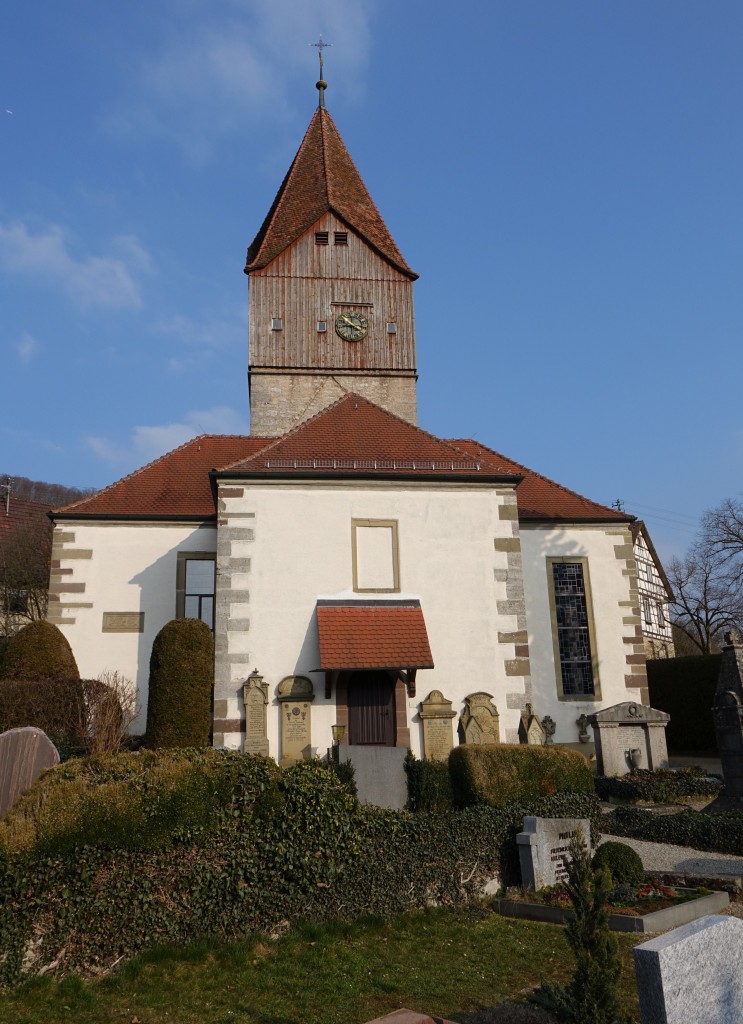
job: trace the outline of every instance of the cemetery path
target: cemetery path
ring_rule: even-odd
[[[691,848],[644,841],[619,836],[603,835],[601,842],[612,841],[623,843],[633,848],[641,857],[644,868],[648,871],[694,876],[702,878],[732,878],[743,879],[743,855],[740,856],[697,850]]]

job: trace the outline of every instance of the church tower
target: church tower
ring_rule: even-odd
[[[264,222],[248,250],[245,272],[250,278],[249,346],[249,382],[251,435],[276,437],[352,391],[413,423],[417,422],[415,333],[412,285],[417,276],[406,262],[392,238],[324,104],[325,81],[319,81],[320,103]]]

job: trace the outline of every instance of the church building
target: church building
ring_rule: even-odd
[[[64,630],[85,678],[114,668],[135,681],[144,715],[152,640],[175,617],[201,617],[215,634],[214,746],[263,752],[283,761],[323,754],[335,739],[344,745],[410,748],[417,756],[442,757],[458,742],[517,742],[536,737],[586,750],[585,715],[627,700],[647,703],[647,683],[632,534],[633,516],[592,502],[471,438],[438,438],[417,425],[417,364],[413,288],[416,277],[389,232],[324,104],[325,82],[319,82],[320,103],[266,218],[248,249],[250,436],[200,436],[93,495],[56,512],[49,619]]]

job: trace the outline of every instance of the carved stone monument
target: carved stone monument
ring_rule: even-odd
[[[465,707],[460,719],[458,730],[459,739],[461,744],[496,744],[500,742],[499,721],[498,711],[492,700],[492,695],[484,692],[477,692],[464,698]]]
[[[439,690],[433,690],[424,701],[420,702],[420,716],[423,726],[423,746],[424,758],[428,760],[446,760],[453,747],[453,736],[452,719],[456,717],[456,713],[452,709],[452,702],[447,700]]]
[[[743,921],[731,917],[711,915],[674,929],[635,947],[634,956],[642,1024],[739,1024],[743,1019]]]
[[[268,755],[269,751],[267,732],[268,685],[255,669],[252,673],[243,687],[243,694],[246,716],[246,726],[244,746],[244,752],[249,753]]]
[[[279,683],[277,697],[280,707],[281,733],[281,763],[286,764],[301,760],[312,760],[311,739],[311,708],[314,697],[313,684],[309,678],[302,676],[287,676]]]
[[[58,764],[60,760],[59,753],[43,731],[35,727],[23,727],[9,730],[0,734],[0,819],[4,816],[21,796],[29,789],[44,770]]]
[[[519,743],[533,745],[542,745],[545,743],[546,735],[539,716],[533,713],[533,709],[531,704],[527,703],[524,710],[521,715],[518,731],[519,739]]]
[[[743,810],[743,644],[737,632],[731,630],[724,635],[726,643],[722,651],[720,667],[712,708],[717,744],[722,766],[725,788],[720,796],[706,811]]]
[[[589,719],[594,735],[598,774],[605,776],[619,776],[629,773],[634,768],[653,770],[668,767],[668,760],[665,731],[670,718],[670,714],[633,702],[624,702],[594,713]]]
[[[524,816],[524,831],[516,836],[518,846],[523,887],[535,891],[568,879],[565,865],[571,841],[581,835],[590,855],[590,822],[586,819],[574,819],[540,818],[533,816]]]

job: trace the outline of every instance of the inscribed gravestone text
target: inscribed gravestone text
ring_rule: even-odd
[[[453,734],[452,719],[457,715],[452,709],[452,702],[447,700],[439,690],[433,690],[421,704],[419,713],[423,726],[423,744],[424,758],[428,760],[446,760],[453,747]]]
[[[279,684],[277,696],[280,706],[281,736],[281,764],[302,760],[312,759],[311,736],[311,707],[314,700],[314,691],[312,683],[308,678],[301,676],[288,676]]]
[[[244,747],[245,752],[268,755],[269,749],[267,735],[267,721],[268,685],[255,670],[248,679],[243,688],[246,719],[246,727]]]
[[[566,860],[569,860],[569,850],[571,842],[580,836],[586,845],[590,855],[590,824],[587,819],[545,818],[526,816],[524,820],[524,831],[517,835],[523,885],[527,888],[536,890],[567,880]]]

